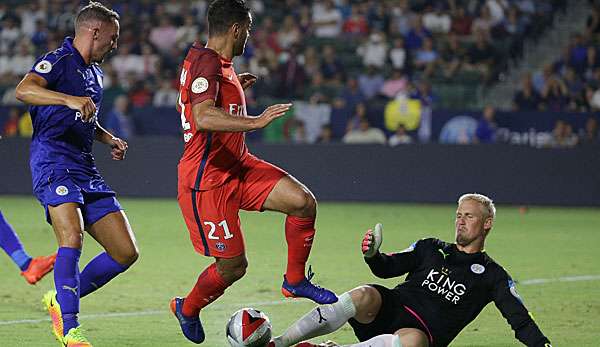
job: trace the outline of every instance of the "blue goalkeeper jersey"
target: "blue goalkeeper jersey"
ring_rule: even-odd
[[[84,96],[91,97],[97,107],[96,115],[91,122],[83,122],[79,111],[60,105],[31,106],[29,110],[33,125],[33,133],[30,151],[30,166],[32,174],[34,189],[55,170],[64,169],[86,175],[98,174],[92,154],[92,144],[94,140],[96,127],[95,120],[101,103],[103,86],[102,82],[103,72],[96,63],[86,64],[82,56],[74,47],[72,38],[67,37],[60,48],[44,55],[38,59],[30,72],[43,77],[47,82],[47,89],[74,96]]]

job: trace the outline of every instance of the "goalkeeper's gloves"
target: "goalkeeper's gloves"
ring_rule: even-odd
[[[373,229],[369,229],[364,236],[362,243],[362,252],[365,258],[370,258],[374,256],[379,253],[379,249],[382,243],[382,233],[383,227],[381,223],[377,223]]]

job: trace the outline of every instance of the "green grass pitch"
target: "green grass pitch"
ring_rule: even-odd
[[[554,279],[575,276],[595,276],[587,280],[550,282],[517,286],[519,292],[544,332],[556,346],[599,346],[600,339],[600,210],[580,208],[549,208],[533,207],[523,215],[516,207],[499,206],[497,220],[486,247],[488,253],[508,270],[517,281],[536,279]],[[193,346],[182,335],[175,319],[168,310],[169,299],[176,295],[186,295],[200,272],[211,260],[196,254],[192,248],[175,199],[157,200],[120,199],[136,234],[141,251],[140,259],[130,270],[81,302],[81,322],[93,346]],[[315,282],[340,293],[360,284],[373,282],[393,286],[400,280],[380,280],[374,277],[363,262],[359,246],[364,230],[378,222],[385,225],[383,251],[402,250],[417,239],[433,236],[452,241],[454,205],[320,203],[317,224],[317,235],[309,261],[316,273]],[[286,256],[282,215],[274,213],[243,213],[241,217],[246,237],[249,265],[248,274],[201,314],[208,337],[203,346],[226,346],[224,330],[227,319],[238,307],[251,306],[268,313],[276,334],[281,333],[290,323],[314,306],[306,300],[283,300],[280,289]],[[47,317],[41,306],[41,296],[54,285],[50,275],[35,286],[27,285],[9,258],[2,253],[0,257],[0,346],[56,346]],[[32,198],[0,196],[0,209],[15,228],[29,253],[35,255],[51,253],[56,249],[53,233],[44,220],[42,207]],[[453,346],[518,346],[512,331],[492,303],[454,341]],[[90,236],[85,239],[81,267],[100,251]],[[326,338],[342,343],[356,342],[348,325]]]

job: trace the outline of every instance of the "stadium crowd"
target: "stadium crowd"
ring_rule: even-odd
[[[518,62],[526,40],[536,40],[552,25],[556,12],[565,10],[565,0],[397,0],[393,1],[349,0],[303,1],[248,0],[255,14],[251,37],[244,55],[234,61],[238,72],[249,71],[259,76],[259,82],[247,92],[249,114],[274,101],[296,100],[293,114],[260,135],[264,138],[301,143],[340,141],[351,143],[388,143],[392,145],[415,142],[427,137],[418,130],[433,108],[458,107],[467,108],[474,95],[455,95],[455,90],[493,84],[507,67]],[[107,1],[121,16],[121,34],[117,51],[102,65],[104,72],[104,95],[101,123],[125,139],[137,134],[136,123],[131,114],[146,107],[174,107],[177,99],[178,65],[194,40],[206,41],[205,14],[208,0],[133,1]],[[31,134],[31,126],[25,111],[14,98],[14,87],[40,54],[61,44],[62,38],[72,32],[74,14],[82,2],[70,0],[4,1],[0,5],[0,103],[13,107],[2,129],[4,136]],[[543,71],[524,76],[522,89],[515,94],[514,108],[518,110],[593,111],[600,109],[600,62],[597,57],[600,10],[595,7],[585,34],[575,36],[556,63],[545,67]]]

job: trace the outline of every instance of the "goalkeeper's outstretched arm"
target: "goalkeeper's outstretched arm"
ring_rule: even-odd
[[[416,267],[418,260],[413,248],[399,253],[383,254],[379,252],[383,239],[383,225],[379,223],[372,229],[368,229],[364,236],[361,247],[365,261],[368,265],[374,275],[380,278],[390,278],[403,275],[412,270]]]

